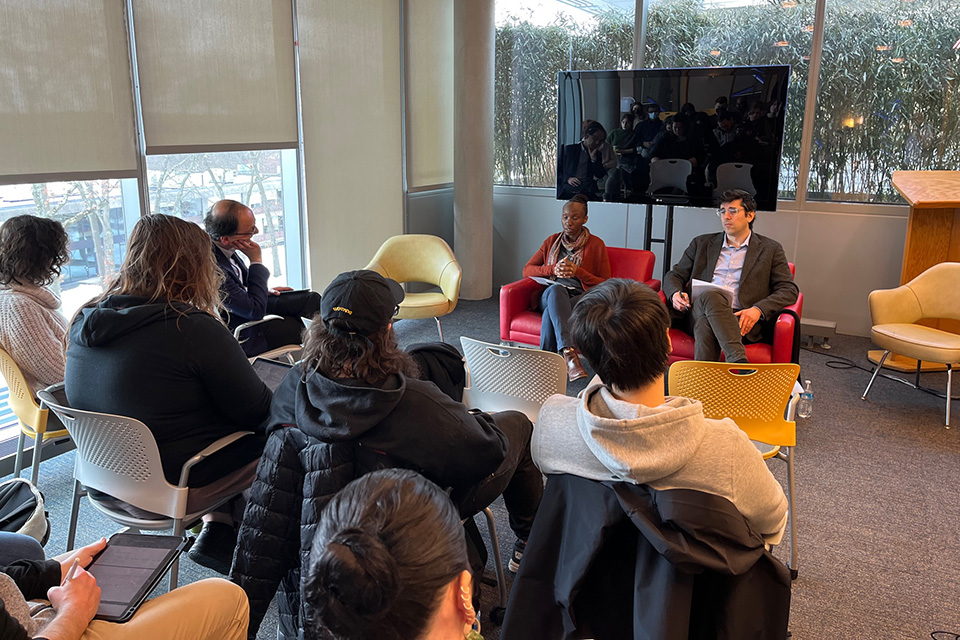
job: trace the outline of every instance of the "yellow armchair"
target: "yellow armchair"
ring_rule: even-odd
[[[871,340],[884,351],[862,396],[865,400],[883,363],[891,351],[918,360],[915,388],[919,388],[920,362],[925,361],[947,365],[946,426],[950,427],[951,392],[952,388],[952,365],[960,361],[960,335],[918,324],[920,319],[945,319],[960,320],[960,263],[946,262],[931,267],[909,282],[894,289],[873,291],[869,294],[868,301],[872,323]]]
[[[443,239],[431,235],[407,234],[389,238],[382,245],[366,268],[401,283],[418,282],[426,283],[440,288],[440,292],[406,293],[395,319],[420,319],[432,317],[436,320],[441,341],[443,337],[440,317],[449,314],[455,309],[458,302],[462,271],[454,253]]]

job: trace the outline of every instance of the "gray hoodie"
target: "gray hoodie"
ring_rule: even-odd
[[[576,398],[556,395],[548,399],[541,409],[531,442],[533,460],[544,474],[566,473],[601,481],[621,481],[648,485],[659,490],[679,488],[697,490],[723,497],[731,501],[755,530],[771,542],[779,541],[786,523],[787,502],[781,486],[769,471],[760,453],[732,420],[705,419],[700,401],[679,397],[668,397],[663,405],[651,407],[621,401],[604,385],[591,385]]]

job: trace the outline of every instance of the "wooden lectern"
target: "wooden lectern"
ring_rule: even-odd
[[[900,283],[904,284],[935,264],[943,262],[960,262],[960,171],[894,171],[891,183],[910,205],[908,224]],[[883,365],[888,368],[911,372],[916,370],[916,360],[892,354]],[[960,322],[949,320],[932,320],[923,324],[955,333],[960,333]],[[922,363],[922,371],[945,370],[945,366],[933,363]],[[868,352],[869,359],[876,364],[882,354],[881,349]]]

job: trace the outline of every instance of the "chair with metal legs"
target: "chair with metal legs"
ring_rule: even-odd
[[[47,432],[49,412],[42,404],[37,403],[18,365],[6,351],[0,349],[0,370],[9,390],[9,405],[18,420],[20,430],[15,461],[14,475],[19,476],[23,466],[25,440],[27,436],[34,440],[31,480],[34,486],[38,486],[39,476],[39,468],[42,457],[43,444],[49,440],[69,438],[69,433],[65,428]]]
[[[239,439],[254,432],[239,431],[219,439],[192,457],[183,465],[178,485],[169,484],[164,476],[156,439],[147,426],[138,420],[127,417],[75,409],[59,403],[53,394],[63,387],[61,383],[40,391],[38,395],[50,409],[57,414],[70,432],[77,446],[74,475],[75,481],[66,550],[73,550],[81,498],[86,494],[90,504],[104,515],[124,526],[141,531],[173,530],[173,535],[181,536],[188,527],[199,521],[202,516],[234,498],[238,493],[222,497],[192,513],[187,512],[189,493],[188,482],[191,469],[201,461]],[[157,518],[140,518],[99,502],[87,493],[87,489],[95,489],[147,512],[157,514]],[[171,566],[170,589],[176,588],[178,577],[178,561]]]
[[[800,397],[792,392],[801,368],[796,364],[747,364],[689,361],[678,361],[671,365],[668,374],[669,394],[701,400],[705,417],[715,419],[730,418],[744,431],[762,453],[764,459],[777,458],[787,463],[787,491],[790,537],[790,558],[788,565],[792,579],[797,577],[799,567],[796,518],[793,449],[796,444],[795,406]]]
[[[940,394],[920,386],[921,362],[926,361],[946,365],[947,375],[945,425],[950,428],[953,365],[960,362],[960,335],[918,323],[922,320],[937,319],[960,320],[960,263],[946,262],[931,267],[907,283],[893,289],[872,291],[868,299],[872,323],[871,340],[884,351],[861,398],[865,400],[884,362],[891,352],[917,360],[915,388]]]

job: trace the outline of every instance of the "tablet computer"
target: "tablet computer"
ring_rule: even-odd
[[[252,364],[254,370],[265,384],[271,391],[275,391],[280,385],[287,373],[293,366],[288,363],[280,362],[257,357]]]
[[[185,537],[165,535],[148,535],[117,533],[110,537],[104,550],[96,556],[86,570],[93,575],[101,589],[101,596],[96,618],[113,622],[125,622],[133,615],[157,585],[176,559],[190,545]]]

